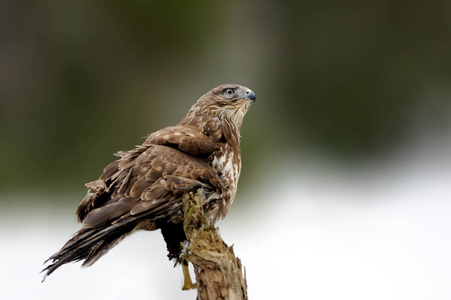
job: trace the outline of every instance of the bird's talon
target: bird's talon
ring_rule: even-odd
[[[182,290],[188,290],[195,289],[196,287],[196,285],[192,282],[188,267],[188,263],[184,261],[181,265],[182,265],[182,269],[184,278],[184,284],[182,288]]]

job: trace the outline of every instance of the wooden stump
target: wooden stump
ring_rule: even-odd
[[[235,300],[248,299],[247,294],[247,286],[245,274],[243,274],[241,262],[235,255],[232,246],[229,247],[222,239],[217,228],[214,225],[205,215],[202,208],[201,200],[202,190],[195,194],[191,193],[186,194],[184,198],[184,207],[185,213],[184,230],[189,243],[185,252],[185,259],[193,264],[196,278],[196,286],[198,290],[197,300],[202,300],[231,299]]]

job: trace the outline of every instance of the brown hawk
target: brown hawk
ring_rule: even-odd
[[[216,87],[205,94],[193,105],[184,119],[177,126],[167,127],[149,135],[143,144],[130,151],[123,151],[116,153],[120,158],[107,166],[98,180],[85,184],[89,189],[76,212],[79,221],[83,226],[60,250],[48,259],[49,265],[42,271],[46,273],[43,280],[63,264],[83,260],[83,266],[90,266],[126,236],[139,229],[150,230],[160,229],[166,242],[170,258],[186,267],[186,263],[181,256],[183,243],[186,238],[183,229],[184,214],[182,197],[186,193],[203,189],[203,210],[213,222],[225,217],[234,199],[241,168],[240,133],[243,118],[255,98],[255,93],[243,85],[227,84]]]

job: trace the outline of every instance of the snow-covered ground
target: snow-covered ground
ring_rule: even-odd
[[[446,153],[441,157],[429,156],[423,159],[413,156],[400,162],[372,168],[368,166],[358,170],[346,170],[342,168],[310,168],[299,163],[283,166],[257,179],[256,188],[258,192],[239,194],[229,216],[218,224],[224,241],[235,244],[235,252],[241,259],[246,268],[249,299],[376,299],[392,300],[415,299],[451,299],[451,161]],[[2,299],[195,299],[196,291],[184,292],[180,290],[182,283],[182,271],[166,259],[165,245],[159,232],[139,232],[127,238],[90,268],[81,269],[79,263],[61,267],[42,284],[40,272],[44,259],[59,249],[72,233],[78,229],[73,213],[75,208],[49,212],[47,208],[33,210],[19,206],[0,211],[1,261],[0,278]],[[20,202],[20,197],[11,201]]]

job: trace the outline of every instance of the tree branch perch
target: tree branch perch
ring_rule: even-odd
[[[236,300],[247,299],[247,285],[245,275],[242,271],[241,261],[234,255],[233,246],[228,246],[221,238],[219,231],[204,213],[201,202],[202,190],[195,194],[191,193],[187,193],[184,197],[184,209],[185,213],[184,230],[189,243],[185,252],[185,259],[193,264],[196,278],[196,286],[198,291],[197,300],[230,299]]]

